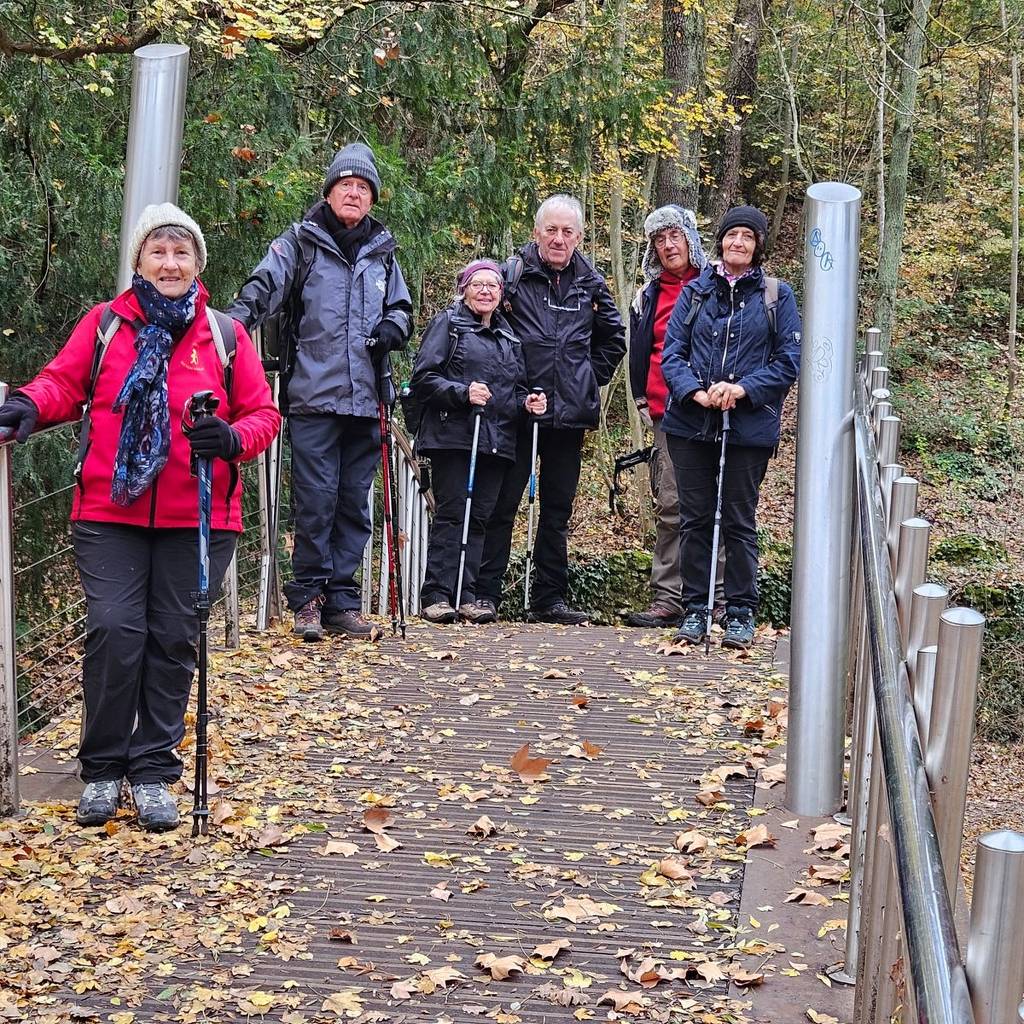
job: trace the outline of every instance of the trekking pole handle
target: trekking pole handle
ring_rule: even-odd
[[[730,431],[730,410],[723,410],[722,417],[722,427],[723,433]]]

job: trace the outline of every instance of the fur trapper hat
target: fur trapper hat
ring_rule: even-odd
[[[687,238],[690,263],[698,272],[702,270],[708,261],[702,246],[697,227],[696,217],[693,211],[671,203],[655,210],[645,219],[644,228],[647,244],[642,263],[645,285],[659,277],[663,270],[654,245],[654,236],[660,231],[673,227],[679,228]]]
[[[207,249],[203,234],[197,223],[177,206],[169,202],[147,205],[142,211],[133,229],[130,240],[130,265],[133,272],[137,269],[141,250],[148,236],[158,228],[171,226],[183,229],[190,233],[195,245],[197,261],[197,273],[201,274],[206,266],[207,258]]]

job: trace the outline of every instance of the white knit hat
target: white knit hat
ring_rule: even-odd
[[[150,204],[143,209],[133,229],[130,241],[130,266],[133,271],[137,268],[141,250],[147,237],[159,227],[173,226],[185,229],[192,235],[195,244],[197,259],[197,273],[203,273],[207,260],[207,249],[203,234],[197,223],[177,206],[169,202],[158,204]]]

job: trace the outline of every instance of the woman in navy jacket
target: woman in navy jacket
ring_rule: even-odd
[[[801,323],[791,287],[766,276],[761,267],[768,224],[764,214],[750,206],[730,208],[721,221],[716,236],[716,260],[683,290],[668,325],[662,368],[670,395],[663,423],[677,479],[680,502],[680,560],[684,617],[675,640],[695,644],[704,638],[723,411],[731,413],[723,485],[722,530],[727,557],[724,583],[727,612],[723,646],[744,649],[752,645],[757,598],[758,554],[755,517],[760,485],[779,440],[782,404],[799,371]]]

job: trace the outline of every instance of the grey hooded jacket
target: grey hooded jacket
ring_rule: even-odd
[[[412,329],[412,303],[395,255],[396,243],[391,233],[373,218],[370,238],[360,249],[354,265],[349,265],[328,232],[308,216],[275,239],[227,312],[251,330],[283,307],[294,286],[301,286],[301,310],[297,318],[295,366],[288,387],[289,414],[333,414],[378,417],[377,373],[365,343],[382,320],[390,320],[402,330],[404,348]]]

